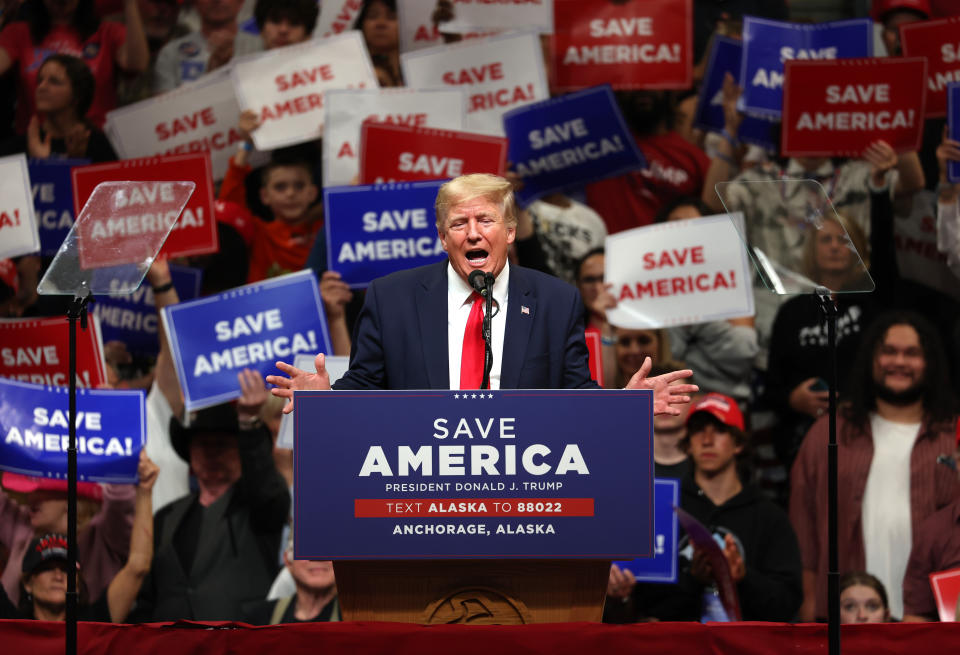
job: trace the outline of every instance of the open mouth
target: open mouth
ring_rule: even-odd
[[[489,254],[486,250],[480,249],[474,249],[466,252],[466,258],[469,264],[474,267],[479,268],[486,264]]]

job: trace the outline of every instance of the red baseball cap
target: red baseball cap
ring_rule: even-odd
[[[877,22],[882,22],[887,14],[896,10],[911,10],[923,15],[924,17],[929,19],[932,15],[932,11],[928,0],[874,0],[872,4],[871,13],[872,19]]]
[[[8,472],[4,472],[2,476],[2,486],[9,491],[27,494],[39,490],[57,491],[67,494],[67,480],[29,476]],[[79,497],[84,497],[96,501],[102,501],[103,492],[101,487],[98,483],[77,481],[77,492]]]
[[[743,415],[736,401],[730,397],[716,392],[712,392],[707,394],[694,403],[686,419],[687,424],[694,414],[701,411],[708,412],[724,424],[745,431],[745,423]]]

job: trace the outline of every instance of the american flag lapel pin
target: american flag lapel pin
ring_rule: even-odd
[[[521,305],[521,314],[531,315],[530,314],[530,308],[525,305]]]

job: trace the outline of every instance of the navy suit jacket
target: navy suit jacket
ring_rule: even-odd
[[[449,389],[447,282],[447,260],[438,263],[395,273],[376,280],[368,287],[363,307],[356,323],[349,370],[333,387],[337,389]],[[598,388],[589,373],[583,321],[584,309],[579,293],[574,287],[554,277],[526,268],[511,265],[500,388],[505,389]]]

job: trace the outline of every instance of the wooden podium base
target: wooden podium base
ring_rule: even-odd
[[[500,625],[563,622],[597,622],[601,620],[610,566],[610,560],[393,560],[389,561],[334,561],[334,568],[342,613],[344,621],[386,621],[425,624],[496,624]]]

